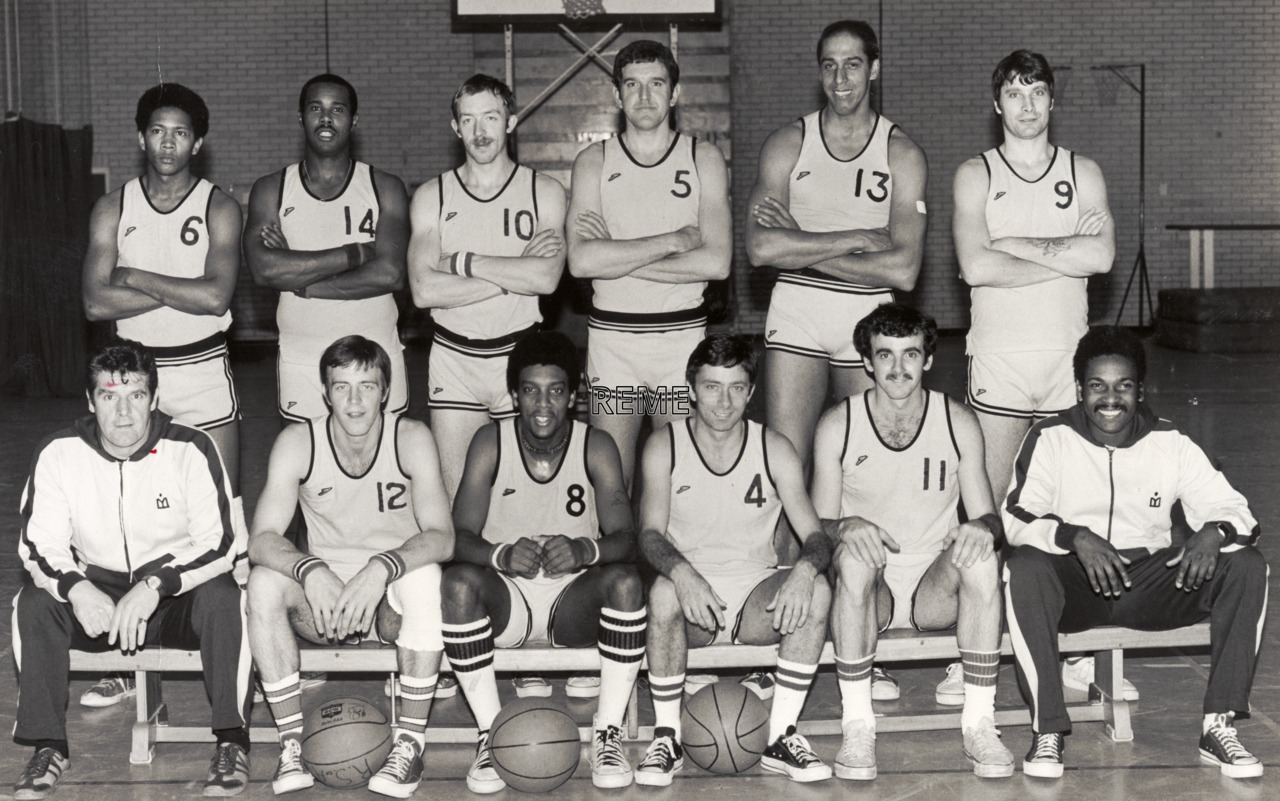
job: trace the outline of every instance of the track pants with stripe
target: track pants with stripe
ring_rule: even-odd
[[[1152,631],[1171,630],[1209,619],[1211,630],[1211,666],[1204,706],[1205,714],[1247,710],[1266,606],[1268,568],[1262,554],[1252,546],[1221,553],[1212,578],[1190,593],[1174,586],[1178,568],[1165,566],[1179,551],[1174,546],[1137,559],[1130,551],[1123,554],[1132,560],[1127,570],[1132,586],[1115,599],[1094,593],[1082,564],[1074,555],[1054,555],[1026,545],[1017,549],[1005,568],[1007,622],[1016,660],[1019,687],[1031,709],[1034,732],[1070,732],[1071,725],[1063,698],[1057,634],[1078,632],[1109,625]]]
[[[201,651],[205,687],[212,706],[212,730],[243,728],[249,719],[250,658],[244,614],[243,593],[228,572],[217,576],[184,594],[162,599],[147,624],[144,645]],[[101,652],[117,649],[109,644],[107,633],[91,639],[76,619],[71,604],[60,602],[46,591],[27,582],[14,600],[13,646],[19,672],[19,703],[14,738],[19,744],[31,745],[40,740],[66,740],[66,713],[68,702],[69,650]],[[97,580],[95,586],[117,602],[131,589]]]

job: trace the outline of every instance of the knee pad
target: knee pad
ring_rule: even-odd
[[[442,571],[438,564],[430,564],[407,573],[388,587],[387,598],[391,608],[401,616],[401,626],[395,645],[413,651],[443,651],[443,644],[440,588]]]

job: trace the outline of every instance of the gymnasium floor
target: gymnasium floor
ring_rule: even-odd
[[[1133,712],[1134,743],[1112,744],[1099,723],[1078,724],[1068,741],[1065,778],[1055,782],[1015,776],[1006,780],[975,779],[960,751],[958,732],[882,733],[878,746],[880,777],[870,784],[838,781],[802,786],[756,768],[734,778],[715,777],[689,764],[670,789],[594,790],[585,758],[575,776],[555,793],[559,798],[677,798],[693,792],[706,801],[770,799],[784,793],[797,801],[844,798],[889,799],[949,797],[959,801],[1018,799],[1280,799],[1280,653],[1274,624],[1266,630],[1254,691],[1252,718],[1237,722],[1243,742],[1271,768],[1263,780],[1229,780],[1196,760],[1200,705],[1209,660],[1204,652],[1135,654],[1127,661],[1128,673],[1143,695]],[[1150,364],[1146,397],[1159,414],[1181,423],[1221,464],[1232,483],[1248,497],[1265,533],[1260,546],[1271,562],[1280,563],[1276,532],[1280,506],[1273,495],[1280,477],[1280,401],[1273,389],[1280,381],[1280,360],[1270,355],[1211,356],[1168,351],[1148,345]],[[161,744],[151,766],[132,766],[127,762],[132,703],[101,710],[82,709],[74,701],[94,677],[75,675],[69,717],[73,767],[53,798],[92,798],[96,801],[198,797],[212,746]],[[0,525],[14,544],[19,526],[18,500],[33,446],[45,435],[86,411],[83,400],[24,400],[0,398],[0,437],[11,457],[0,469]],[[279,425],[274,410],[274,365],[272,359],[237,360],[234,367],[245,415],[242,432],[246,509],[252,509],[265,478],[267,452]],[[426,775],[416,798],[467,798],[462,780],[473,753],[471,745],[429,746]],[[877,711],[933,709],[933,685],[942,678],[942,665],[897,670],[904,698]],[[174,721],[197,726],[207,720],[207,705],[198,681],[167,680],[166,695]],[[928,383],[961,397],[964,377],[963,342],[959,336],[944,338]],[[363,680],[340,680],[308,692],[303,704],[308,708],[331,694],[357,694],[382,703],[381,676]],[[253,784],[243,797],[267,799],[277,752],[273,745],[254,745]],[[833,674],[822,672],[805,712],[838,717],[839,700]],[[0,749],[0,798],[6,798],[30,751],[10,744]],[[0,551],[0,596],[11,598],[24,578],[13,544]],[[460,725],[471,719],[460,696],[436,703],[431,719]],[[417,378],[412,415],[425,419],[421,381],[427,365],[424,351],[410,350],[409,373]],[[1019,704],[1011,663],[1001,666],[1000,706]],[[1029,727],[1006,727],[1003,735],[1019,762],[1028,745]],[[815,749],[829,762],[840,746],[836,737],[814,738]],[[0,698],[16,697],[15,673],[0,672]],[[292,798],[338,798],[344,792],[318,787]],[[15,708],[10,701],[0,706],[0,728],[11,730]],[[580,721],[590,720],[591,702],[571,701],[568,705]],[[625,745],[634,764],[641,759],[645,743]],[[7,631],[0,644],[11,664],[11,646]],[[268,713],[255,708],[255,722],[269,723]],[[509,683],[501,681],[504,700],[514,696]],[[345,792],[345,796],[369,798],[364,789]],[[648,700],[642,692],[642,719],[647,723]],[[565,700],[560,681],[554,697]]]

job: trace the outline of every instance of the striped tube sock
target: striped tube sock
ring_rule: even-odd
[[[461,688],[473,712],[478,728],[481,732],[487,731],[501,707],[493,663],[494,637],[488,616],[475,621],[461,624],[442,623],[445,651]]]
[[[875,729],[875,718],[872,706],[871,687],[872,666],[875,658],[874,654],[851,661],[846,661],[836,656],[838,683],[842,701],[842,727],[854,721],[862,721],[873,730]]]
[[[421,750],[425,743],[425,731],[437,684],[438,674],[420,678],[402,674],[399,680],[401,703],[397,724],[398,731],[409,735],[415,740]]]
[[[680,742],[682,737],[682,699],[686,677],[683,672],[670,677],[659,677],[650,670],[649,681],[655,716],[655,728],[670,728],[674,730],[676,742]]]
[[[768,742],[772,743],[785,733],[788,727],[795,725],[797,721],[817,669],[817,664],[805,664],[793,662],[779,658],[776,667],[776,685],[771,709]]]
[[[960,653],[963,667],[965,690],[965,700],[961,715],[961,730],[972,728],[984,718],[995,721],[995,697],[1000,655],[999,651],[976,651],[960,649]]]
[[[301,686],[300,673],[295,672],[276,682],[262,681],[263,693],[275,722],[279,737],[282,741],[286,736],[301,737],[303,728],[303,716],[301,706]]]
[[[601,608],[598,626],[598,646],[601,662],[601,689],[597,713],[598,724],[602,727],[610,725],[621,727],[629,698],[645,653],[647,626],[647,608],[631,612]]]

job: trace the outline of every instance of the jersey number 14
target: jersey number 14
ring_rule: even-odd
[[[369,208],[358,226],[358,231],[367,235],[371,238],[375,238],[375,227],[373,210]],[[352,234],[352,223],[351,206],[344,207],[345,221],[345,232],[348,236]]]

